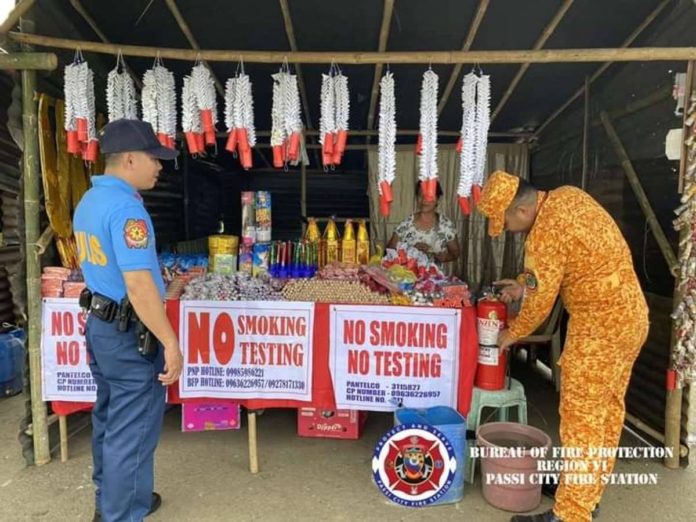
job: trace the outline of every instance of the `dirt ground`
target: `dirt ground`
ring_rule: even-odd
[[[156,488],[163,496],[163,507],[148,521],[192,521],[413,521],[417,520],[507,522],[511,515],[489,505],[482,497],[480,479],[473,485],[465,484],[464,500],[457,504],[417,509],[404,508],[390,503],[371,482],[370,462],[376,441],[392,424],[392,416],[387,414],[370,414],[363,437],[356,441],[299,438],[296,434],[296,413],[290,410],[268,410],[258,420],[260,473],[252,476],[248,471],[246,424],[239,431],[192,433],[181,433],[179,408],[168,410],[156,462]],[[21,397],[0,399],[0,521],[89,521],[93,513],[93,491],[91,481],[90,428],[84,429],[70,440],[70,460],[62,465],[58,457],[43,467],[25,467],[17,439],[17,431],[23,406]],[[611,486],[602,500],[599,522],[682,521],[696,520],[695,468],[671,471],[655,461],[619,461],[616,471],[626,473],[658,473],[658,486]],[[526,385],[529,408],[529,423],[547,431],[557,443],[557,397],[549,384],[541,382],[538,376],[523,372],[519,377]],[[638,439],[624,431],[623,446],[642,445]],[[540,510],[551,506],[551,502],[544,497]]]

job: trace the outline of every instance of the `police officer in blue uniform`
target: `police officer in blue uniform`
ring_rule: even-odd
[[[97,399],[92,413],[93,479],[96,487],[95,520],[107,522],[138,522],[161,506],[161,497],[153,492],[154,472],[154,454],[160,434],[165,404],[165,386],[174,383],[180,375],[183,362],[177,337],[168,320],[163,303],[165,289],[158,262],[152,222],[138,191],[154,188],[162,167],[160,161],[174,159],[178,153],[160,145],[149,123],[123,119],[108,124],[101,133],[100,146],[106,158],[106,174],[92,177],[92,185],[75,210],[74,225],[80,263],[88,290],[80,301],[90,312],[87,320],[86,337],[91,371],[97,385]]]

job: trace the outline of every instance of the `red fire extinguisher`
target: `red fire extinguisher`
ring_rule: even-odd
[[[479,344],[479,352],[478,363],[475,380],[475,386],[482,389],[494,391],[504,389],[507,363],[507,353],[501,353],[497,345],[498,333],[506,328],[507,322],[507,308],[505,304],[493,296],[486,296],[477,303],[477,325]]]

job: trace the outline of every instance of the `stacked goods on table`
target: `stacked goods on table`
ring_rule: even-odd
[[[231,235],[214,235],[208,237],[208,243],[209,259],[208,266],[210,272],[230,275],[237,272],[237,262],[239,246],[239,237]]]
[[[51,297],[56,298],[64,297],[67,298],[75,298],[79,296],[85,285],[80,271],[62,267],[44,267],[41,280],[42,297],[47,298]]]
[[[169,284],[177,278],[190,278],[194,276],[205,274],[208,267],[208,257],[203,254],[187,254],[163,253],[159,255],[159,262],[162,275],[165,283]]]
[[[290,301],[302,301],[325,302],[347,304],[389,304],[389,299],[387,295],[375,292],[361,282],[318,279],[303,279],[290,281],[284,287],[282,291],[284,297]]]
[[[211,274],[191,280],[187,285],[181,297],[184,300],[242,301],[284,301],[283,295],[278,292],[263,278],[252,278],[247,274],[237,273],[232,275]]]

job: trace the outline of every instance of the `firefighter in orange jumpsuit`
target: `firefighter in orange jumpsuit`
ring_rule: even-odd
[[[523,299],[520,313],[498,337],[501,350],[507,349],[518,340],[533,333],[550,313],[559,293],[570,316],[566,341],[561,359],[560,435],[563,448],[581,449],[581,456],[565,459],[553,509],[542,514],[513,516],[510,522],[589,522],[604,490],[602,477],[611,474],[615,460],[596,450],[618,447],[625,414],[624,399],[634,363],[646,339],[649,325],[647,305],[634,269],[630,251],[616,224],[607,212],[586,193],[575,187],[565,186],[546,193],[515,176],[499,171],[491,175],[483,190],[478,208],[489,220],[489,235],[498,236],[506,229],[511,232],[528,233],[525,244],[525,271],[517,280],[499,281],[505,301]]]

